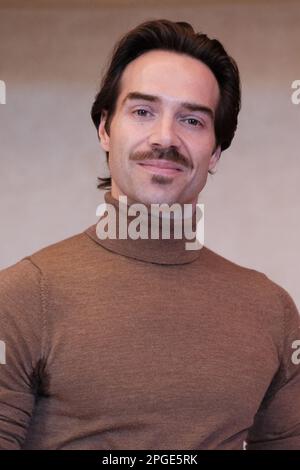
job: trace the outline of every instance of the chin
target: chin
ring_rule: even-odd
[[[175,195],[171,195],[166,193],[164,194],[157,194],[157,192],[153,194],[145,194],[145,192],[139,201],[147,205],[154,204],[166,204],[171,205],[174,203],[180,202],[180,198]]]

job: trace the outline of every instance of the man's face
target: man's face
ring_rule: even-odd
[[[214,168],[220,155],[220,148],[215,149],[214,117],[220,94],[217,80],[207,66],[198,60],[187,55],[161,50],[153,50],[145,53],[130,63],[125,69],[121,78],[121,85],[115,112],[111,121],[109,136],[105,131],[104,126],[107,114],[103,114],[99,128],[99,135],[102,147],[109,152],[109,167],[112,179],[112,196],[117,198],[121,195],[126,195],[129,202],[140,202],[147,205],[153,203],[196,203],[199,194],[206,182],[208,171]]]

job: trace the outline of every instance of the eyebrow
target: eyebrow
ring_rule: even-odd
[[[131,100],[140,100],[152,102],[156,103],[160,103],[162,101],[160,97],[153,95],[146,94],[138,92],[131,92],[126,95],[122,102],[122,107],[126,101]],[[179,105],[189,111],[198,111],[207,114],[213,121],[214,119],[214,111],[210,108],[206,106],[194,103],[186,102],[180,102]]]

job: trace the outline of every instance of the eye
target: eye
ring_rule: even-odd
[[[147,113],[150,114],[151,114],[148,110],[141,108],[134,110],[133,113],[134,114],[135,114],[140,117],[146,117]]]
[[[190,124],[194,127],[203,127],[203,122],[195,118],[193,118],[189,117],[191,118],[186,118],[183,120],[188,121],[189,121],[189,125]]]

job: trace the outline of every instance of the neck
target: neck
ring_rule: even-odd
[[[150,212],[153,206],[159,204],[159,205],[168,204],[171,208],[175,205],[181,208],[175,213],[171,211],[171,217],[181,217],[180,212],[183,214],[188,212],[184,207],[189,205],[192,208],[188,210],[191,215],[195,213],[196,209],[197,209],[198,197],[189,200],[182,203],[179,202],[171,203],[170,202],[166,203],[162,202],[158,203],[154,203],[142,202],[132,198],[130,196],[123,194],[112,179],[112,187],[110,193],[111,197],[115,200],[124,201],[128,206],[132,206],[134,204],[141,204],[145,206]]]
[[[105,195],[105,203],[100,206],[99,219],[96,225],[87,230],[88,234],[98,243],[107,249],[122,255],[149,262],[161,264],[182,264],[191,262],[199,256],[202,246],[199,242],[198,229],[203,215],[199,207],[195,203],[195,210],[191,204],[184,207],[180,204],[170,206],[154,204],[148,206],[131,201],[124,195],[117,199],[113,197],[110,190]]]

